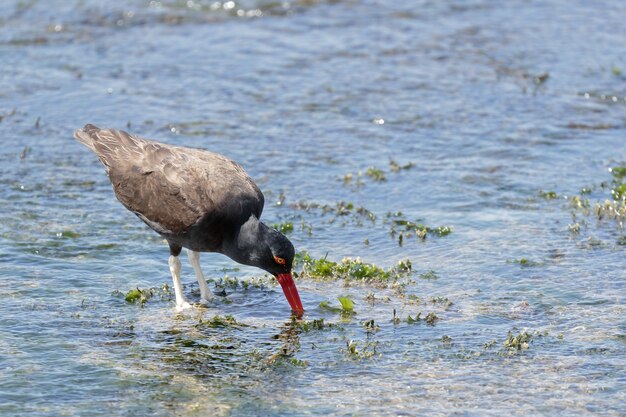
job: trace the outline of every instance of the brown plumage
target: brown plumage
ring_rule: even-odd
[[[238,222],[244,223],[252,213],[260,219],[264,203],[263,194],[239,164],[221,155],[203,150],[175,146],[142,139],[119,130],[98,128],[92,125],[87,125],[81,130],[76,131],[75,138],[95,152],[105,167],[119,201],[128,209],[137,215],[153,229],[171,241],[196,251],[214,251],[219,249],[219,237],[223,237],[223,227]],[[207,228],[213,226],[205,239],[189,241],[196,227]]]
[[[263,209],[264,199],[262,192],[239,164],[221,155],[203,150],[170,145],[143,139],[115,129],[102,129],[89,124],[75,132],[74,137],[94,152],[104,165],[118,200],[127,208],[168,241],[171,254],[170,265],[176,288],[177,278],[174,270],[180,268],[177,257],[183,247],[195,252],[217,252],[222,253],[241,263],[260,267],[280,278],[289,273],[289,280],[294,253],[293,247],[287,238],[259,221]],[[301,302],[285,292],[294,310],[302,310]],[[205,300],[209,297],[200,278],[202,274],[192,260]],[[177,289],[177,304],[184,303],[182,296]]]

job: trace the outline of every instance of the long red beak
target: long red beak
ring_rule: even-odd
[[[304,311],[299,295],[298,291],[292,277],[291,273],[286,273],[277,275],[277,279],[281,286],[283,290],[285,296],[291,307],[294,312],[300,313],[304,312]]]

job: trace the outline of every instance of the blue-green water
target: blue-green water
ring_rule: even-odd
[[[313,1],[128,1],[124,2],[16,0],[0,4],[0,412],[6,416],[117,415],[251,416],[280,415],[392,416],[435,415],[626,415],[625,239],[620,221],[595,215],[594,205],[611,199],[611,168],[626,164],[626,57],[624,53],[626,5],[619,1]],[[335,261],[352,256],[387,268],[408,257],[413,264],[413,281],[403,289],[307,279],[297,280],[308,321],[323,318],[332,327],[306,331],[292,322],[281,291],[257,269],[238,267],[224,256],[208,254],[200,258],[206,274],[218,283],[228,276],[252,283],[248,287],[228,285],[211,306],[177,314],[169,294],[153,297],[143,307],[125,302],[123,294],[136,287],[157,289],[170,282],[167,245],[116,201],[98,158],[72,139],[73,130],[87,123],[125,129],[148,138],[220,152],[242,163],[266,194],[265,221],[294,223],[290,237],[298,250]],[[448,236],[405,237],[401,246],[386,215],[401,212],[403,219],[453,228]],[[340,294],[353,297],[357,314],[348,318],[318,306],[323,300],[335,305]],[[200,294],[188,261],[182,259],[186,298],[196,302]],[[505,346],[508,333],[533,336],[521,350]],[[204,323],[216,315],[232,315],[239,325],[212,327]],[[315,206],[335,207],[341,201],[355,205],[345,216]],[[590,211],[573,208],[572,195],[590,200]],[[417,314],[438,316],[433,324],[406,322]],[[376,181],[365,173],[372,167],[382,170],[387,180]],[[359,206],[374,213],[374,222],[355,212]],[[395,171],[389,161],[413,165]],[[373,319],[377,330],[363,326]]]

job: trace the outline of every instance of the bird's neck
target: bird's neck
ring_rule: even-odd
[[[249,219],[241,225],[238,231],[223,242],[222,252],[237,262],[248,265],[258,265],[259,261],[262,257],[263,243],[265,234],[268,228],[265,224],[260,221],[252,214]]]

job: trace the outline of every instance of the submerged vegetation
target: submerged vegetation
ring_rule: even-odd
[[[339,313],[345,318],[349,317],[356,314],[354,308],[354,304],[353,300],[349,297],[337,297],[341,307],[332,306],[329,301],[322,301],[319,305],[320,309],[330,312],[335,313]]]
[[[344,185],[354,185],[357,190],[366,183],[362,180],[364,176],[375,182],[384,182],[388,180],[387,174],[383,169],[373,166],[366,168],[365,172],[361,171],[357,171],[356,174],[351,172],[343,176],[343,181]],[[389,160],[390,172],[394,174],[404,170],[408,170],[414,167],[416,163],[410,162],[401,165],[393,159]]]
[[[324,214],[333,214],[334,216],[329,223],[333,224],[338,218],[344,218],[351,219],[358,225],[363,225],[363,221],[366,220],[373,224],[376,224],[376,215],[371,211],[362,206],[356,206],[354,203],[341,201],[333,205],[327,204],[321,204],[313,202],[300,201],[291,205],[290,208],[297,210],[304,210],[308,212],[314,211],[318,211]]]
[[[398,235],[398,243],[401,247],[406,238],[415,237],[421,241],[426,240],[427,236],[443,237],[449,235],[452,231],[451,227],[447,226],[431,227],[424,224],[418,221],[408,221],[400,211],[395,213],[387,213],[386,217],[390,224],[390,234],[393,239]]]
[[[421,312],[420,312],[416,314],[414,318],[409,314],[406,320],[407,324],[412,324],[419,323],[420,321]]]
[[[364,262],[359,258],[345,258],[339,262],[329,260],[325,257],[317,259],[313,258],[306,252],[299,252],[296,257],[293,263],[301,267],[300,277],[313,279],[330,280],[343,279],[347,281],[355,282],[374,283],[386,285],[394,283],[401,279],[410,277],[412,270],[412,266],[411,261],[407,259],[399,262],[394,266],[386,269],[371,263]]]
[[[528,259],[528,258],[523,257],[518,259],[514,259],[509,262],[520,265],[522,267],[530,267],[539,266],[543,264],[540,262]]]
[[[613,235],[617,232],[616,242],[619,246],[624,240],[624,222],[626,218],[626,165],[622,164],[608,169],[612,178],[597,185],[581,187],[579,193],[568,198],[573,223],[567,224],[567,229],[573,236],[582,234],[590,228],[589,217],[595,218],[597,226]],[[540,191],[539,196],[547,200],[559,199],[559,194],[554,191]],[[523,257],[519,263],[523,266],[533,266],[533,263],[524,263]],[[592,236],[588,238],[593,242],[603,243],[602,241]],[[591,244],[590,247],[597,247],[597,244]],[[617,229],[611,229],[612,224]]]
[[[390,167],[391,171],[395,173],[399,172],[403,170],[408,170],[414,167],[416,163],[410,162],[402,165],[395,161],[395,160],[391,159],[389,162]]]
[[[293,232],[294,228],[293,222],[289,221],[284,221],[286,222],[278,223],[273,223],[272,227],[285,235],[290,233]]]
[[[341,307],[331,306],[329,301],[323,301],[319,303],[319,305],[320,309],[331,312],[337,313],[341,313],[342,311]]]
[[[559,196],[556,192],[552,191],[546,191],[540,190],[538,194],[541,198],[548,200],[558,199],[560,197]]]
[[[529,344],[533,337],[528,332],[524,330],[519,333],[520,334],[514,335],[510,330],[506,338],[503,343],[504,347],[511,350],[517,350],[528,349]]]
[[[379,169],[374,167],[371,167],[366,170],[366,175],[375,181],[386,181],[387,179],[383,171]]]
[[[125,294],[119,291],[115,291],[112,295],[124,296],[125,302],[133,304],[139,304],[142,308],[146,303],[147,301],[157,296],[161,300],[170,300],[172,297],[172,293],[170,288],[168,284],[164,284],[160,287],[155,287],[144,289],[138,287],[130,290]]]
[[[326,322],[323,318],[310,320],[296,320],[295,317],[292,321],[292,325],[298,328],[303,332],[310,332],[316,330],[322,330],[337,327],[335,324]]]
[[[297,210],[303,210],[308,213],[315,212],[324,215],[333,215],[327,223],[332,224],[339,223],[343,226],[352,225],[362,226],[389,225],[389,232],[392,239],[396,239],[401,247],[405,239],[414,237],[423,242],[429,236],[442,238],[452,233],[452,227],[446,225],[442,226],[431,226],[424,224],[422,220],[410,220],[401,212],[389,212],[380,220],[373,211],[363,206],[359,206],[352,202],[340,201],[334,204],[322,204],[314,202],[301,201],[290,204],[290,208]],[[293,231],[293,224],[289,223],[285,225],[276,223],[272,226],[282,232],[281,228],[286,228],[284,233]],[[379,171],[371,170],[369,174],[383,180]],[[351,174],[345,177],[345,181],[349,182],[353,179]],[[369,238],[364,238],[364,245],[370,245]],[[397,169],[408,169],[407,167],[401,166]],[[309,225],[309,236],[313,226]],[[303,222],[302,230],[306,229]]]
[[[338,299],[344,312],[350,312],[350,313],[354,312],[354,303],[352,299],[348,297],[339,297]]]
[[[382,356],[378,350],[378,341],[373,341],[367,340],[363,343],[353,340],[349,340],[351,341],[346,341],[346,347],[344,350],[349,357],[353,359],[370,359],[375,357]]]
[[[236,327],[248,327],[248,325],[239,322],[231,315],[222,316],[218,315],[214,315],[212,318],[205,320],[200,320],[196,326],[198,328],[213,328]]]
[[[430,270],[428,271],[419,275],[419,276],[421,279],[430,280],[436,280],[440,277],[439,276],[434,270]]]
[[[588,189],[581,190],[581,194],[574,196],[570,199],[570,203],[573,210],[572,215],[573,222],[568,225],[568,230],[574,234],[580,234],[583,226],[588,226],[584,218],[579,220],[578,215],[581,214],[586,217],[594,215],[599,225],[608,221],[617,227],[618,235],[616,239],[617,245],[621,245],[624,240],[624,222],[626,219],[626,165],[621,165],[608,169],[612,176],[611,181],[601,183],[599,189],[604,192],[609,194],[610,198],[598,201],[592,203],[586,195],[590,194],[591,190],[584,192]]]
[[[431,313],[428,313],[424,320],[426,323],[427,324],[433,326],[439,319],[439,317],[433,312],[429,312]]]

